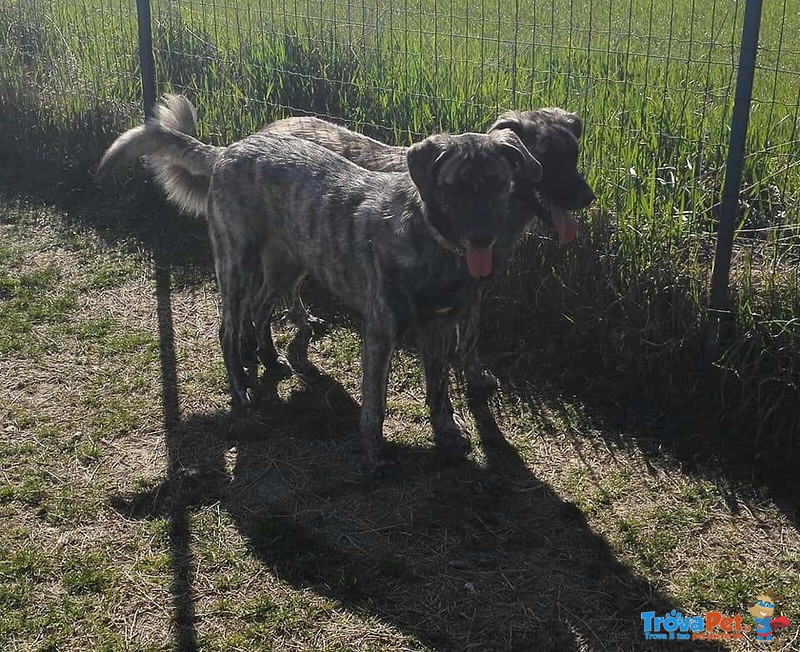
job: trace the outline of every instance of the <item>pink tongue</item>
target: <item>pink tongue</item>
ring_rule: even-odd
[[[466,256],[469,274],[474,278],[479,278],[491,275],[492,261],[492,248],[480,249],[474,249],[467,246]]]
[[[568,211],[554,207],[551,208],[551,213],[554,226],[559,236],[561,244],[568,244],[573,241],[577,234],[578,228],[577,222],[571,213]]]

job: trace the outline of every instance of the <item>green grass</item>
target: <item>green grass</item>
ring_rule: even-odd
[[[637,608],[655,594],[693,614],[712,607],[739,614],[757,590],[772,588],[788,597],[781,610],[796,622],[800,589],[796,524],[746,482],[763,483],[791,501],[796,480],[800,354],[798,254],[800,167],[796,165],[800,15],[781,2],[765,2],[732,276],[733,323],[724,334],[724,353],[712,373],[697,373],[726,149],[743,4],[708,0],[518,3],[435,2],[424,0],[369,4],[332,2],[153,2],[158,89],[187,92],[201,109],[201,138],[225,144],[280,116],[309,113],[330,116],[389,142],[406,143],[436,130],[483,130],[501,109],[559,105],[579,112],[586,126],[581,163],[598,195],[572,248],[560,248],[536,234],[522,245],[516,264],[485,303],[482,348],[504,385],[493,407],[506,447],[486,436],[467,465],[451,470],[431,461],[419,366],[408,351],[394,362],[386,428],[405,461],[403,480],[374,494],[360,484],[351,437],[353,397],[358,393],[358,337],[344,324],[315,344],[314,360],[330,377],[295,378],[280,390],[286,409],[230,422],[214,414],[226,406],[224,370],[218,360],[211,270],[203,226],[165,212],[142,177],[98,190],[90,173],[113,136],[141,119],[133,3],[95,0],[11,0],[0,5],[0,172],[3,196],[0,249],[0,393],[15,398],[0,411],[0,548],[0,647],[7,649],[172,649],[181,595],[175,576],[184,562],[202,649],[420,650],[445,648],[637,646]],[[175,321],[182,423],[179,433],[164,431],[150,256],[168,249],[181,305]],[[34,205],[6,201],[17,193],[34,198]],[[283,349],[293,334],[285,328],[275,338]],[[553,626],[548,634],[536,627],[541,617]]]

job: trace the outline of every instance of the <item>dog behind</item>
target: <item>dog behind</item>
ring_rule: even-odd
[[[517,134],[530,152],[542,164],[542,177],[537,181],[516,184],[515,191],[521,204],[518,218],[529,222],[537,218],[556,231],[563,242],[567,244],[574,236],[578,226],[569,212],[585,208],[594,201],[595,195],[578,167],[579,143],[584,128],[578,115],[559,108],[543,108],[530,111],[508,111],[500,115],[487,132],[509,129]],[[279,133],[299,137],[319,144],[343,156],[368,170],[381,171],[406,171],[406,148],[387,145],[364,135],[319,118],[311,117],[290,117],[272,123],[261,129],[262,133]]]

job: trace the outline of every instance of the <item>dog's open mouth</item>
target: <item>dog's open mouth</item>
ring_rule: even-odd
[[[551,204],[550,209],[553,225],[558,234],[561,244],[568,244],[574,240],[578,231],[578,225],[577,221],[571,212]]]
[[[491,246],[483,249],[476,249],[466,244],[466,257],[469,274],[474,278],[480,278],[490,276],[492,269],[492,250]]]
[[[578,223],[571,211],[562,208],[549,201],[540,191],[534,190],[535,198],[542,212],[541,216],[546,225],[552,228],[557,232],[561,244],[570,244],[575,238],[578,231]]]

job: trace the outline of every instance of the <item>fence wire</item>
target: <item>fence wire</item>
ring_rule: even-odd
[[[442,129],[454,131],[484,129],[502,109],[557,105],[579,112],[587,126],[583,160],[600,189],[601,209],[626,214],[632,196],[646,190],[663,212],[688,215],[694,228],[705,229],[718,203],[741,28],[742,4],[720,0],[595,0],[579,3],[574,0],[484,0],[478,5],[462,1],[396,0],[367,2],[323,0],[152,0],[153,34],[159,89],[187,92],[203,109],[205,135],[223,143],[242,136],[268,121],[288,114],[330,117],[389,141],[405,142]],[[94,134],[135,121],[140,94],[136,48],[135,3],[131,0],[4,0],[0,6],[0,96],[7,124],[20,112],[35,117],[31,130],[84,128]],[[796,42],[800,19],[786,0],[765,4],[743,196],[747,227],[796,224],[798,195],[797,120],[800,104],[800,55]]]
[[[599,198],[585,216],[584,237],[566,255],[554,254],[541,265],[559,272],[549,295],[539,286],[535,297],[548,295],[551,313],[584,315],[573,321],[575,341],[598,348],[597,359],[633,357],[645,375],[660,369],[671,384],[671,362],[701,330],[725,166],[745,3],[726,0],[446,0],[151,0],[157,90],[184,92],[200,107],[200,137],[221,145],[286,115],[321,115],[392,143],[408,143],[437,130],[484,130],[502,110],[560,106],[579,113],[585,125],[581,163]],[[798,119],[800,112],[800,15],[792,0],[773,0],[764,4],[739,207],[741,216],[731,275],[737,334],[722,362],[733,372],[726,377],[741,401],[730,414],[758,429],[797,433],[796,389],[800,384],[800,173]],[[113,135],[143,119],[135,0],[0,0],[0,165],[69,192],[76,186],[91,186],[91,171]],[[523,267],[541,254],[526,249]]]
[[[367,2],[320,0],[277,0],[234,2],[227,0],[153,0],[154,39],[159,89],[187,92],[203,109],[205,136],[221,144],[239,138],[271,120],[288,115],[314,115],[331,118],[387,141],[405,143],[438,130],[482,130],[504,109],[558,105],[580,113],[586,125],[583,160],[600,198],[599,212],[616,215],[622,229],[644,234],[644,240],[662,241],[665,229],[676,246],[714,232],[723,179],[744,6],[724,0],[607,0],[483,1],[478,5],[463,1],[399,0]],[[785,0],[765,6],[742,195],[742,228],[779,239],[795,253],[800,170],[797,161],[800,53],[790,35],[798,33],[800,18]]]
[[[485,0],[481,2],[418,0],[152,0],[152,30],[159,91],[186,92],[201,108],[201,135],[217,143],[228,143],[286,114],[328,117],[390,142],[406,143],[437,130],[483,130],[502,110],[556,105],[578,112],[584,120],[583,164],[600,197],[594,215],[613,217],[632,260],[655,242],[670,254],[713,233],[722,184],[744,3],[725,0]],[[90,165],[113,133],[142,119],[134,0],[0,0],[0,123],[6,155],[58,152]],[[743,232],[751,239],[781,243],[780,263],[797,260],[800,188],[797,123],[800,110],[800,16],[788,0],[765,3],[741,198]]]

